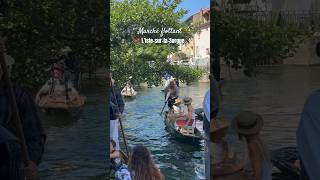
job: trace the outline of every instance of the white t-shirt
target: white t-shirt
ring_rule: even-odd
[[[206,92],[203,102],[203,110],[207,120],[210,122],[210,89]]]

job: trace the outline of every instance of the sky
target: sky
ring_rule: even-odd
[[[188,10],[188,12],[183,18],[183,20],[185,20],[193,14],[197,12],[202,8],[209,8],[210,4],[210,0],[182,0],[182,1],[178,8],[183,8]]]

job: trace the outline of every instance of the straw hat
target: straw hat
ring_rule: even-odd
[[[174,105],[180,105],[182,103],[181,99],[176,99]]]
[[[225,129],[229,127],[228,123],[224,120],[226,119],[220,118],[219,119],[217,118],[213,119],[210,122],[210,134],[212,134],[218,131]]]
[[[186,105],[190,105],[192,102],[192,98],[190,97],[186,97],[183,99],[183,103]]]
[[[257,134],[262,129],[263,125],[263,120],[261,116],[260,115],[250,111],[243,111],[234,118],[233,122],[233,126],[235,129],[239,134],[248,135]]]

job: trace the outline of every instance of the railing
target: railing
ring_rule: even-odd
[[[209,57],[207,58],[193,58],[189,61],[191,61],[190,66],[191,67],[192,67],[205,70],[205,71],[210,72],[210,59]]]

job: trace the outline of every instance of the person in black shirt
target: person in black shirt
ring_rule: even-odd
[[[17,86],[13,87],[16,98],[18,108],[24,135],[30,160],[27,167],[21,167],[22,161],[20,141],[16,136],[16,128],[12,122],[13,114],[12,116],[13,110],[11,109],[7,84],[5,82],[1,65],[0,68],[0,179],[19,180],[26,176],[29,180],[35,178],[37,173],[37,168],[43,156],[46,136],[40,120],[37,114],[37,111],[32,97],[27,90]],[[9,74],[13,63],[12,60],[14,59],[5,53],[4,54],[5,61],[8,66]],[[5,50],[4,43],[0,38],[0,53],[4,48]]]

